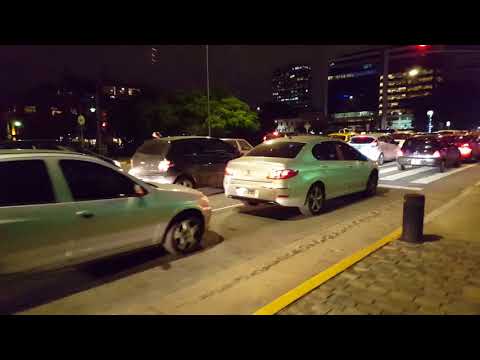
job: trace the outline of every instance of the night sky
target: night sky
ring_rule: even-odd
[[[204,89],[206,85],[205,60],[205,47],[197,45],[160,45],[158,55],[158,64],[152,65],[150,61],[150,46],[0,46],[0,95],[7,96],[26,90],[44,81],[57,81],[66,66],[74,73],[94,80],[104,65],[107,69],[110,76],[121,81],[151,85],[155,88],[174,91],[184,89]],[[367,45],[314,46],[264,45],[216,45],[210,47],[210,75],[211,87],[225,88],[251,105],[255,106],[271,99],[271,76],[274,69],[292,63],[302,63],[311,65],[313,69],[313,85],[314,105],[318,107],[323,106],[322,83],[325,75],[327,59],[343,54],[375,47]]]

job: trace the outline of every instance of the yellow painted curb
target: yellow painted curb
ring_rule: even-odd
[[[256,311],[253,315],[273,315],[311,291],[330,279],[385,245],[397,239],[401,236],[401,228],[398,228],[383,238],[351,255],[318,274],[307,280],[295,288],[284,294],[265,306]]]

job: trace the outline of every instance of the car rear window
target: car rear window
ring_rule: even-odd
[[[292,142],[278,141],[280,142],[274,142],[269,144],[263,143],[257,146],[251,150],[248,154],[248,156],[275,157],[276,158],[295,158],[298,154],[305,144],[304,143]]]
[[[165,154],[167,150],[169,145],[168,142],[161,140],[153,140],[155,141],[150,141],[146,142],[136,150],[140,153],[147,154],[159,155],[163,155]]]
[[[404,149],[415,150],[419,150],[432,149],[436,148],[440,145],[439,144],[438,140],[431,138],[423,138],[419,139],[407,139],[403,147]]]
[[[353,137],[350,142],[354,144],[367,144],[371,143],[375,141],[375,138],[366,136],[362,136],[360,137]]]

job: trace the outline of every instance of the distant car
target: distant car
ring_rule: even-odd
[[[461,157],[460,152],[456,146],[450,141],[446,139],[440,139],[434,136],[416,136],[406,140],[398,154],[397,161],[398,170],[405,170],[406,167],[427,166],[438,167],[440,172],[444,172],[447,167],[455,166],[456,167],[460,166],[461,162]]]
[[[352,137],[358,135],[357,133],[349,130],[344,129],[341,131],[337,132],[328,134],[328,137],[339,140],[347,142],[349,142]]]
[[[385,160],[390,161],[395,160],[399,149],[398,143],[394,140],[392,136],[388,134],[368,134],[366,135],[360,135],[352,137],[349,144],[371,160],[373,161],[377,161],[379,165],[383,164]]]
[[[197,248],[211,216],[211,208],[207,197],[195,190],[173,185],[147,184],[96,158],[68,152],[35,150],[0,150],[0,176],[2,183],[0,190],[0,232],[0,275],[20,273],[72,265],[149,246],[162,246],[171,253],[188,253]]]
[[[266,141],[278,138],[297,135],[297,133],[295,132],[283,132],[273,131],[275,132],[268,133],[263,137],[263,141]]]
[[[131,167],[129,174],[147,182],[154,182],[170,184],[177,184],[192,188],[203,187],[207,186],[221,188],[223,184],[224,173],[227,162],[241,155],[238,150],[231,145],[219,139],[207,137],[191,136],[179,136],[177,137],[165,137],[160,139],[148,140],[138,148],[131,160]]]
[[[223,138],[221,140],[224,141],[229,144],[236,148],[242,155],[244,155],[254,147],[246,140],[244,139]]]
[[[414,136],[414,132],[412,131],[404,131],[406,132],[398,131],[400,132],[396,132],[391,135],[394,140],[398,143],[399,148],[401,148],[403,145],[406,139],[410,138],[410,137]]]
[[[121,168],[121,164],[120,162],[107,157],[96,153],[79,145],[81,144],[65,143],[59,142],[55,140],[19,140],[17,141],[9,141],[0,143],[0,149],[21,149],[44,150],[52,150],[69,151],[76,152],[96,157],[111,164]]]
[[[259,203],[271,203],[283,206],[296,207],[305,215],[315,215],[320,213],[324,206],[325,200],[352,193],[363,191],[369,195],[375,194],[378,181],[378,166],[347,144],[330,138],[317,136],[296,136],[289,138],[283,138],[267,141],[255,147],[247,155],[229,162],[226,169],[224,181],[225,196],[238,199],[248,205],[255,205]]]
[[[457,147],[460,152],[462,161],[476,161],[480,160],[480,138],[478,135],[470,134],[466,134],[464,135],[453,135],[449,136],[444,140],[449,140]]]

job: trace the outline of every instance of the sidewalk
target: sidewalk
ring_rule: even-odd
[[[361,314],[480,314],[480,214],[480,186],[476,186],[468,196],[463,197],[461,201],[425,225],[426,242],[419,244],[412,244],[397,240],[385,246],[325,283],[279,312],[284,315]]]

